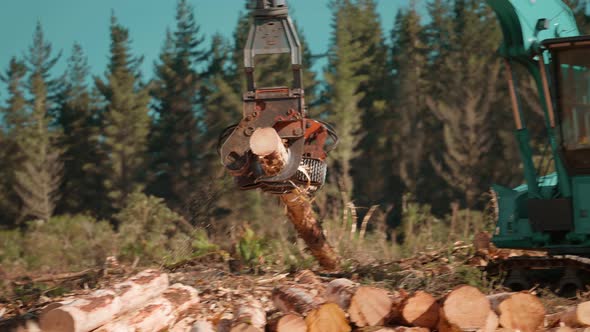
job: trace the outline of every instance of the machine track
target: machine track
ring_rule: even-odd
[[[493,260],[488,263],[486,270],[490,276],[500,276],[504,284],[514,290],[525,290],[537,285],[549,286],[561,294],[567,296],[574,294],[577,289],[585,289],[585,285],[590,285],[590,258],[586,257],[571,255],[550,255],[548,256],[517,256]]]

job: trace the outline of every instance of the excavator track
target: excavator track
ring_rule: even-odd
[[[577,289],[584,289],[586,285],[590,284],[590,258],[586,257],[571,255],[549,255],[547,256],[517,256],[492,260],[487,265],[485,269],[489,276],[500,276],[506,286],[514,290],[522,290],[529,289],[537,285],[547,286],[561,294],[566,296],[574,294]]]

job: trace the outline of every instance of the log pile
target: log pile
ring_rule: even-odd
[[[475,287],[464,285],[456,287],[438,299],[424,291],[408,292],[401,290],[392,291],[358,284],[348,279],[331,279],[321,278],[309,271],[305,271],[292,278],[280,278],[262,279],[258,282],[265,285],[272,279],[275,287],[259,286],[268,288],[268,296],[248,294],[241,300],[234,301],[231,309],[226,308],[216,313],[204,314],[203,307],[215,308],[215,303],[207,302],[207,293],[199,294],[199,289],[180,283],[170,284],[169,276],[156,270],[147,270],[109,287],[47,305],[41,312],[38,326],[31,321],[18,331],[91,331],[100,332],[115,331],[236,332],[240,331],[255,332],[324,332],[328,331],[341,332],[357,331],[376,332],[402,332],[515,331],[530,332],[546,330],[567,332],[590,327],[590,301],[571,306],[558,313],[547,315],[544,307],[535,295],[525,292],[516,292],[485,295]]]

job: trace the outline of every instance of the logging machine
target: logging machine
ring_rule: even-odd
[[[328,152],[337,144],[337,137],[333,129],[324,122],[307,118],[307,113],[302,78],[302,64],[301,47],[296,30],[289,16],[286,0],[252,0],[248,7],[251,11],[251,24],[244,52],[244,61],[247,89],[243,97],[243,118],[238,124],[228,127],[220,137],[220,154],[222,163],[234,178],[239,188],[245,190],[259,188],[264,191],[276,194],[284,194],[292,191],[297,187],[304,188],[308,194],[316,191],[324,184],[327,168],[325,160]],[[258,87],[255,83],[255,61],[257,56],[268,56],[278,54],[290,54],[293,76],[292,87]],[[284,164],[276,174],[269,174],[264,164],[273,161],[265,160],[265,156],[256,155],[251,151],[250,140],[256,130],[272,127],[285,145],[287,152]]]
[[[503,41],[499,50],[500,56],[504,59],[516,130],[515,134],[524,170],[525,184],[514,188],[493,185],[497,210],[497,225],[491,241],[499,248],[546,250],[549,256],[537,257],[516,257],[497,262],[497,267],[510,273],[507,280],[509,285],[520,288],[529,287],[526,271],[533,269],[562,271],[557,287],[562,290],[568,287],[582,287],[584,283],[582,275],[590,269],[590,241],[590,36],[580,36],[573,13],[567,5],[560,0],[486,0],[495,12],[503,33]],[[543,110],[547,136],[546,143],[550,157],[544,161],[552,164],[556,172],[546,175],[540,174],[540,170],[546,169],[548,164],[534,165],[530,135],[524,118],[515,75],[513,69],[517,64],[524,67],[534,78]]]

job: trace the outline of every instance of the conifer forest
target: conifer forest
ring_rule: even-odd
[[[229,262],[232,270],[260,273],[267,271],[292,271],[317,266],[275,196],[256,190],[240,191],[222,164],[218,153],[221,135],[227,127],[242,120],[242,100],[246,85],[243,53],[251,19],[245,9],[234,26],[234,36],[204,35],[199,20],[199,8],[184,0],[169,1],[176,9],[175,24],[168,30],[150,74],[139,71],[144,58],[134,50],[133,33],[117,16],[116,7],[110,18],[110,45],[107,68],[90,68],[84,48],[75,42],[69,50],[56,50],[39,21],[26,50],[2,50],[16,55],[1,65],[0,118],[0,279],[26,274],[54,274],[93,269],[112,257],[132,267],[173,266],[196,258],[209,257],[214,261]],[[502,32],[494,11],[482,0],[433,0],[411,1],[397,12],[381,16],[395,18],[393,30],[384,30],[375,0],[333,0],[328,4],[331,11],[331,35],[324,54],[314,54],[305,47],[307,30],[295,23],[303,48],[303,83],[308,114],[333,126],[341,139],[329,156],[326,183],[313,199],[313,210],[326,238],[342,259],[343,270],[359,264],[384,262],[469,243],[481,232],[493,232],[495,226],[489,186],[495,183],[511,188],[523,183],[523,167],[514,135],[515,128],[504,64],[497,50],[502,41]],[[541,176],[553,172],[546,146],[543,112],[533,79],[521,68],[514,70],[531,135],[533,159]],[[271,55],[256,63],[256,80],[260,86],[290,86],[292,77],[289,56]],[[590,33],[590,23],[585,0],[567,0],[582,33]],[[0,320],[3,301],[20,291],[12,284],[0,282]],[[457,285],[475,279],[473,270],[465,268]],[[63,73],[55,69],[65,63]]]

